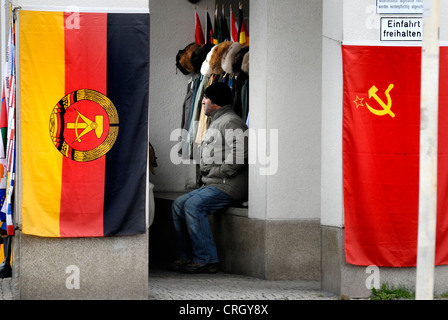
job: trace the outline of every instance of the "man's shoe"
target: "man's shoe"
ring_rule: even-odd
[[[201,273],[217,273],[218,271],[218,263],[205,264],[201,264],[196,262],[192,262],[183,266],[182,269],[183,272],[192,274]]]
[[[168,269],[171,271],[175,271],[179,272],[182,271],[183,266],[189,263],[191,263],[191,260],[187,259],[179,259],[169,263],[168,265]]]

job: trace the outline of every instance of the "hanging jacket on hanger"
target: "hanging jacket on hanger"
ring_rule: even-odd
[[[195,74],[191,79],[187,87],[187,92],[184,100],[183,107],[183,112],[181,126],[182,129],[189,133],[191,129],[193,123],[194,125],[195,108],[196,94],[199,88],[201,81],[201,76]],[[182,156],[183,159],[191,158],[192,154],[189,145],[188,139],[188,135],[183,134],[181,147],[178,151],[178,154]]]

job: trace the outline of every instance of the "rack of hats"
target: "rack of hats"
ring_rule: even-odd
[[[195,6],[195,41],[190,43],[184,48],[178,51],[176,58],[176,68],[185,75],[190,75],[185,96],[183,103],[181,127],[183,130],[182,147],[179,151],[183,158],[195,159],[195,152],[197,152],[209,123],[202,109],[201,104],[204,90],[210,85],[216,82],[225,82],[231,88],[233,96],[232,109],[249,125],[249,36],[244,20],[242,4],[240,3],[236,20],[230,5],[230,30],[225,16],[225,9],[223,4],[220,14],[216,5],[213,27],[207,8],[206,13],[206,29],[205,37]]]

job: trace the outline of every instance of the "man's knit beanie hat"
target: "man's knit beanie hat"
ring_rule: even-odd
[[[220,106],[224,106],[230,104],[232,104],[232,95],[230,87],[225,83],[221,82],[217,82],[209,86],[205,89],[204,94],[207,97],[214,103]]]

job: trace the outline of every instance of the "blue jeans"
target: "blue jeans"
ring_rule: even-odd
[[[215,263],[219,261],[216,248],[208,219],[208,214],[211,214],[224,207],[228,206],[233,200],[229,195],[214,187],[204,187],[185,194],[177,198],[172,205],[172,211],[174,226],[176,233],[176,240],[180,259],[190,259],[194,262],[204,264]]]

